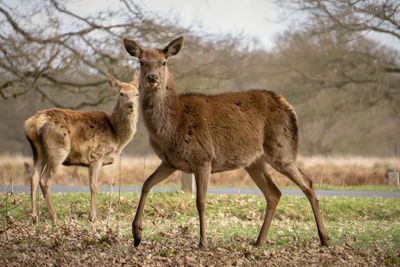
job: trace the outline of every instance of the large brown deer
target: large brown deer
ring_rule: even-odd
[[[24,126],[26,136],[32,148],[34,166],[31,180],[32,220],[37,221],[36,193],[39,184],[54,222],[57,222],[57,215],[51,198],[50,185],[51,180],[60,165],[67,165],[84,166],[89,168],[89,175],[91,196],[89,220],[94,221],[96,217],[96,194],[98,189],[97,180],[100,168],[104,165],[112,164],[124,148],[132,139],[136,131],[136,126],[138,118],[138,76],[130,83],[120,82],[112,76],[108,75],[109,84],[118,90],[119,95],[114,110],[110,115],[100,111],[92,112],[83,112],[65,109],[52,109],[41,111],[26,120]]]
[[[271,91],[263,90],[252,90],[241,92],[212,95],[189,93],[179,95],[175,93],[173,81],[167,67],[167,59],[180,51],[183,43],[183,36],[172,40],[164,49],[143,48],[132,40],[124,39],[125,48],[130,55],[140,60],[139,97],[142,115],[150,136],[150,143],[162,162],[152,175],[144,182],[136,214],[132,226],[135,247],[140,244],[142,237],[142,216],[147,195],[154,185],[164,180],[177,170],[189,173],[194,173],[196,182],[196,201],[200,222],[200,246],[207,246],[205,226],[205,208],[207,187],[211,173],[241,168],[245,169],[265,196],[267,207],[264,221],[256,245],[260,246],[265,243],[270,225],[281,196],[280,191],[268,173],[267,164],[284,174],[301,188],[311,203],[315,218],[321,243],[327,246],[328,238],[316,195],[311,180],[304,175],[297,166],[296,161],[298,146],[298,123],[296,113],[290,104],[281,96]]]

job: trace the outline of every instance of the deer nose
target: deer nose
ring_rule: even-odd
[[[158,75],[156,74],[154,74],[150,73],[152,74],[147,74],[147,75],[146,77],[148,82],[157,82],[158,80]]]
[[[127,105],[128,108],[133,108],[134,107],[134,103],[132,102],[128,102]]]

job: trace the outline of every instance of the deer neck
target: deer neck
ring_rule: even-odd
[[[118,140],[118,147],[123,149],[126,145],[133,137],[136,131],[136,126],[138,118],[137,113],[138,115],[137,109],[130,113],[128,113],[121,108],[118,101],[110,117],[111,122],[115,131],[116,136]],[[135,109],[139,105],[136,100]]]
[[[172,139],[174,133],[177,127],[180,111],[179,99],[175,92],[172,82],[168,82],[166,86],[153,92],[146,92],[146,89],[140,96],[143,118],[150,135],[164,142],[167,142]]]

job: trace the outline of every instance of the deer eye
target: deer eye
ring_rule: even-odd
[[[120,96],[124,96],[126,94],[121,92],[120,91]]]
[[[168,61],[165,61],[161,64],[164,66],[166,66],[167,62]]]

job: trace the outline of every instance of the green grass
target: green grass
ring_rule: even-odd
[[[314,187],[317,189],[332,190],[350,190],[369,191],[375,191],[394,192],[400,192],[400,188],[399,186],[387,185],[368,185],[348,186],[336,186],[324,184],[318,184]]]
[[[364,185],[344,186],[340,186],[325,184],[319,184],[315,183],[314,185],[315,189],[324,190],[344,190],[367,191],[371,191],[394,192],[400,192],[400,186],[386,185]],[[256,188],[256,185],[242,185],[240,186],[233,184],[231,185],[223,185],[217,186],[213,185],[209,187],[216,188]],[[170,183],[163,183],[158,187],[163,187],[180,188],[180,185],[176,183]],[[279,186],[280,189],[298,189],[300,190],[298,186],[294,185],[290,185],[288,186]],[[125,184],[122,186],[142,186],[143,184],[142,182],[134,183]]]
[[[400,188],[399,186],[387,185],[368,185],[342,186],[338,186],[326,184],[314,184],[314,188],[318,190],[341,190],[368,191],[372,191],[393,192],[400,192]],[[289,185],[291,186],[281,186],[280,189],[298,189],[300,188],[294,185]]]
[[[336,197],[334,198],[320,198],[320,205],[325,219],[328,225],[355,223],[364,223],[373,225],[377,222],[391,222],[398,225],[400,218],[400,199]],[[217,233],[219,229],[225,229],[228,237],[235,232],[235,224],[241,226],[251,222],[257,230],[263,218],[266,205],[263,196],[243,195],[207,195],[206,215],[209,222],[211,231]],[[162,220],[173,223],[184,224],[191,220],[196,219],[198,215],[194,198],[189,194],[178,192],[171,192],[167,193],[151,193],[147,200],[144,217],[146,221]],[[272,228],[272,234],[285,228],[282,224],[293,224],[297,223],[306,225],[315,223],[309,201],[304,197],[292,197],[284,196],[279,203]],[[89,205],[90,193],[60,193],[52,194],[58,215],[61,220],[74,219],[83,222],[87,220]],[[7,197],[9,208],[21,204],[17,207],[7,213],[17,221],[25,221],[29,219],[30,205],[30,197],[26,194],[18,194],[10,195],[0,194],[0,210],[4,210]],[[101,220],[107,219],[107,215],[116,216],[117,194],[99,193],[97,197],[97,212]],[[139,195],[131,193],[121,193],[121,198],[119,216],[128,223],[133,218]],[[40,213],[42,220],[50,221],[50,216],[44,201],[40,196]],[[255,231],[250,225],[249,229],[243,229],[244,235],[253,235]],[[221,221],[229,226],[219,227]],[[0,223],[5,223],[1,217]],[[314,232],[315,228],[310,230]]]
[[[400,249],[400,199],[336,197],[334,198],[320,198],[320,204],[333,247],[340,247],[344,246],[367,253],[374,253],[377,247],[384,250],[387,264],[396,264],[398,260],[397,256]],[[143,225],[143,239],[164,245],[155,248],[154,257],[174,257],[179,251],[179,247],[169,244],[179,236],[197,243],[198,233],[198,217],[195,200],[190,194],[179,192],[170,192],[166,193],[150,193],[146,204]],[[228,250],[238,250],[237,246],[250,243],[256,240],[265,212],[265,202],[263,196],[241,195],[208,195],[206,208],[207,234],[213,245]],[[270,245],[277,249],[283,249],[294,242],[299,244],[319,240],[310,204],[305,197],[292,197],[284,196],[280,202],[268,235]],[[85,246],[91,246],[102,251],[111,246],[113,231],[104,233],[100,236],[92,236],[93,226],[87,222],[90,194],[86,193],[52,194],[60,221],[75,225],[71,228],[65,228],[50,227],[51,219],[42,197],[40,197],[40,217],[39,225],[46,226],[49,232],[71,231],[77,226],[84,231],[82,242]],[[117,214],[120,219],[120,232],[125,239],[131,240],[131,224],[139,196],[131,193],[121,193],[120,211],[117,211],[117,194],[104,194],[98,194],[97,203],[99,220],[115,230]],[[10,220],[24,226],[29,227],[30,199],[27,194],[0,194],[0,212],[12,208],[6,217],[4,211],[0,216],[0,230],[8,226]],[[252,251],[251,257],[264,257],[259,250]],[[2,256],[9,257],[10,251],[4,251]],[[59,246],[65,246],[61,240]],[[34,239],[29,242],[40,242]]]

